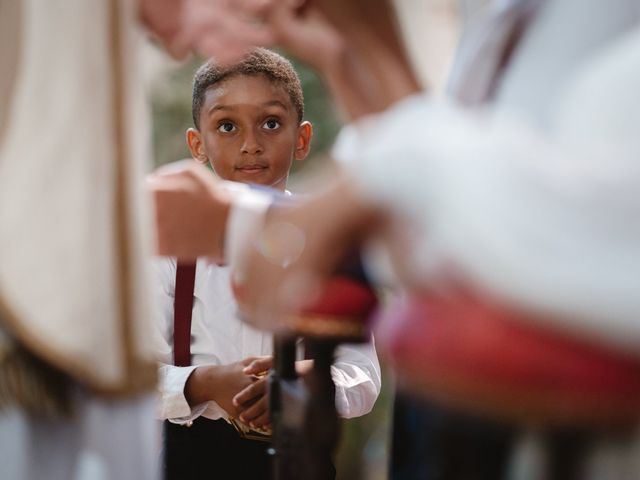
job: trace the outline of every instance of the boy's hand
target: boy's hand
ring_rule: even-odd
[[[239,415],[239,419],[244,423],[254,428],[266,428],[270,427],[270,422],[268,406],[268,387],[267,376],[263,376],[255,381],[233,397],[233,404]]]
[[[231,202],[229,194],[207,169],[191,161],[187,161],[162,168],[147,178],[147,186],[155,202],[155,212],[157,245],[156,254],[177,257],[181,259],[194,259],[199,256],[210,256],[216,261],[222,261],[225,229]]]
[[[255,382],[247,387],[233,398],[233,403],[240,415],[240,420],[254,428],[268,428],[271,426],[268,408],[268,383],[266,374],[273,364],[273,357],[261,357],[251,362],[244,370],[245,374],[256,375],[260,375],[260,378]],[[302,377],[308,374],[313,367],[313,360],[302,360],[296,362],[296,372]]]
[[[263,356],[265,357],[249,358],[244,360],[245,367],[242,372],[257,380],[233,397],[233,403],[239,414],[239,419],[246,424],[254,428],[269,427],[270,423],[268,408],[268,387],[267,376],[268,372],[273,366],[273,356]]]
[[[185,395],[190,405],[197,405],[209,401],[214,401],[232,417],[237,418],[239,413],[233,401],[234,396],[245,389],[256,381],[256,376],[244,374],[244,368],[256,358],[251,357],[242,361],[224,365],[205,365],[194,369],[185,386]]]
[[[216,384],[212,388],[213,392],[212,399],[232,417],[238,417],[239,412],[233,402],[234,396],[240,391],[244,390],[254,382],[254,379],[243,372],[244,364],[241,362],[237,362],[219,367]]]
[[[260,357],[251,357],[242,361],[246,365],[243,371],[246,375],[250,375],[254,376],[261,377],[267,374],[269,370],[273,367],[273,356],[264,356]]]

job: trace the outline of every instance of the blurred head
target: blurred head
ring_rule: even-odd
[[[187,131],[187,142],[193,158],[200,163],[209,163],[218,176],[227,180],[261,184],[284,190],[293,160],[302,160],[308,155],[312,133],[311,123],[302,120],[304,111],[302,90],[299,79],[290,62],[283,57],[268,50],[259,48],[253,50],[239,62],[231,65],[219,65],[209,62],[201,66],[195,74],[193,90],[192,111],[194,126]]]

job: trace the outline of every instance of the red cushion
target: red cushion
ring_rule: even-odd
[[[279,326],[274,326],[274,330],[283,327],[296,335],[311,336],[352,342],[367,341],[369,337],[369,321],[378,304],[377,296],[370,286],[358,280],[342,275],[336,275],[325,283],[323,291],[318,300],[300,312],[283,317]],[[237,285],[231,285],[239,305],[242,310],[242,289]]]
[[[414,296],[408,302],[390,309],[385,313],[377,340],[390,357],[406,387],[427,396],[441,399],[469,410],[504,417],[549,422],[572,423],[624,421],[636,417],[640,403],[640,358],[623,354],[586,341],[541,328],[512,312],[474,298],[445,299],[437,297]]]

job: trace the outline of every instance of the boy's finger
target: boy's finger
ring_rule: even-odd
[[[265,411],[263,414],[251,421],[250,421],[249,425],[253,428],[263,428],[270,424],[269,412]]]
[[[245,358],[240,362],[245,368],[252,364],[257,358],[258,357],[248,357],[246,358]]]
[[[266,397],[262,397],[250,407],[240,413],[240,418],[244,423],[251,424],[255,424],[257,420],[261,417],[268,416],[268,401]],[[260,425],[262,425],[263,421]]]
[[[267,388],[266,382],[263,380],[258,380],[247,387],[233,397],[232,401],[233,405],[242,410],[243,406],[246,408],[247,403],[248,404],[257,397],[265,395]]]
[[[264,358],[259,358],[254,360],[250,363],[243,369],[243,373],[249,375],[253,375],[260,374],[269,370],[273,366],[273,361],[272,357],[266,357]]]

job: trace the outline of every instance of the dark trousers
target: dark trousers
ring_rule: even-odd
[[[502,480],[505,476],[517,431],[516,427],[469,415],[399,393],[394,406],[394,415],[392,449],[389,480]]]
[[[237,433],[225,420],[210,420],[201,417],[195,421],[191,427],[173,424],[165,420],[164,425],[164,449],[163,453],[164,475],[165,480],[197,480],[201,479],[214,480],[273,480],[272,460],[266,451],[271,445],[266,442],[243,439]]]
[[[519,425],[488,419],[460,412],[402,394],[398,394],[395,405],[390,473],[389,480],[501,480],[505,478],[511,459],[515,441],[521,432]],[[632,442],[634,437],[634,425],[630,424],[627,428],[611,428],[606,429],[550,426],[539,431],[545,461],[545,478],[549,480],[577,480],[584,478],[583,469],[591,447],[602,441]]]

